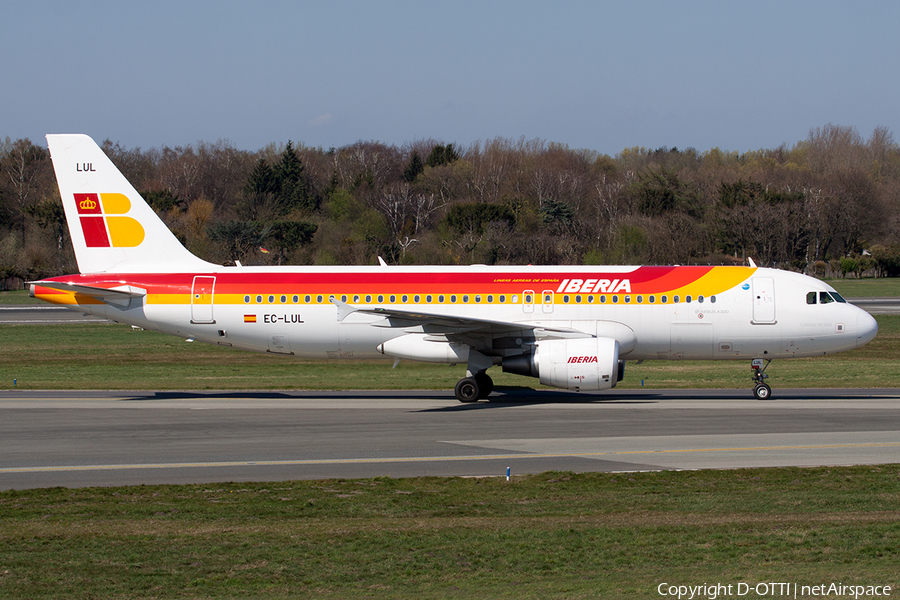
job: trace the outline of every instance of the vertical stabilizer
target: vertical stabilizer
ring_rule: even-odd
[[[80,273],[123,272],[190,272],[216,270],[217,266],[202,260],[192,254],[184,247],[91,138],[81,134],[52,134],[46,136]]]

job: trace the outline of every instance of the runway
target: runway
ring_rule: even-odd
[[[496,392],[489,401],[464,406],[446,392],[71,392],[0,391],[0,489],[258,481],[301,479],[436,476],[503,476],[552,470],[617,472],[646,470],[900,463],[900,389],[812,390],[778,390],[778,401],[753,401],[748,390],[629,390],[593,395],[515,389]]]

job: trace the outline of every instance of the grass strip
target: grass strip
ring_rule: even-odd
[[[113,488],[24,490],[0,493],[0,598],[245,598],[538,598],[655,597],[660,582],[688,584],[787,581],[811,585],[836,582],[900,587],[900,465],[870,467],[798,468],[618,474],[549,473],[505,479],[432,478],[311,481]]]
[[[110,324],[68,324],[64,325],[0,325],[0,389],[245,389],[363,389],[450,389],[465,373],[465,365],[449,366],[403,361],[393,370],[390,361],[332,360],[309,360],[242,351],[199,343],[187,343],[177,337]],[[872,342],[857,350],[826,357],[774,361],[767,371],[774,388],[836,387],[900,387],[900,315],[878,316],[879,334]],[[648,361],[642,364],[627,363],[625,380],[618,385],[623,388],[750,388],[749,360],[733,361]],[[540,387],[537,380],[490,370],[497,388]]]

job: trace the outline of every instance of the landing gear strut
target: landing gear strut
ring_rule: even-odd
[[[754,395],[757,400],[770,400],[772,391],[770,386],[763,381],[770,376],[764,373],[765,370],[771,362],[771,359],[764,363],[764,359],[753,359],[751,363],[752,380],[755,382]]]
[[[493,380],[483,371],[475,374],[473,377],[467,377],[460,380],[455,387],[455,394],[458,400],[465,403],[475,402],[482,398],[486,398],[493,390]]]

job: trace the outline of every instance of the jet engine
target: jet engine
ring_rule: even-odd
[[[542,384],[558,388],[576,391],[586,390],[601,390],[613,388],[622,378],[624,371],[624,361],[619,360],[619,343],[615,339],[601,337],[538,341],[534,353],[514,356],[504,358],[502,364],[503,371],[529,376],[539,377]]]

